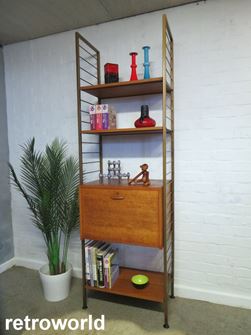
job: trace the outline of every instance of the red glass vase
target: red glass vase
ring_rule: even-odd
[[[132,58],[131,60],[132,62],[130,68],[131,66],[131,74],[130,81],[137,80],[138,80],[136,69],[137,68],[136,59],[137,53],[135,52],[131,52],[130,54]]]
[[[134,124],[136,128],[149,127],[155,127],[156,123],[155,120],[149,117],[149,106],[147,105],[142,105],[141,108],[141,114],[140,118],[136,120]]]

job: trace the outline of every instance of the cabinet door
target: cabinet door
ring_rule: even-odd
[[[81,239],[87,238],[88,239],[103,240],[115,242],[162,248],[163,246],[163,237],[162,188],[151,190],[147,189],[137,190],[130,189],[130,190],[115,188],[96,188],[81,187],[80,192],[80,205],[81,227]]]

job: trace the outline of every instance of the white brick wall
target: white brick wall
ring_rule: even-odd
[[[251,308],[251,169],[251,48],[250,41],[251,23],[250,19],[251,1],[209,0],[205,3],[194,4],[82,29],[78,30],[101,51],[102,65],[108,61],[120,63],[121,76],[125,81],[129,76],[129,52],[146,44],[150,44],[153,75],[160,75],[161,13],[167,13],[175,40],[175,104],[176,202],[176,281],[177,295],[233,305]],[[40,148],[57,136],[66,138],[73,153],[77,153],[77,135],[74,36],[73,32],[65,33],[5,47],[6,79],[10,158],[14,165],[18,165],[19,145],[25,142],[28,137],[35,135]],[[30,223],[23,200],[13,191],[12,205],[16,256],[22,259],[32,259],[39,262],[46,260],[41,236]],[[149,249],[133,248],[135,255],[132,260],[125,245],[122,249],[122,261],[127,264],[158,269],[162,267],[160,253]],[[135,157],[125,160],[126,145],[121,152],[114,152],[114,158],[124,158],[124,169],[134,173],[140,162],[148,157],[147,147],[136,140],[132,143],[141,155],[141,160]],[[132,122],[138,114],[139,102],[123,103],[120,123]],[[80,247],[77,232],[72,240],[70,258],[75,267],[80,267]],[[151,138],[151,149],[155,150],[151,158],[152,176],[158,176],[160,161],[154,157],[159,150],[156,139]],[[131,109],[131,120],[123,120],[123,110]],[[107,160],[113,152],[107,146],[105,153]],[[138,61],[140,74],[142,71],[142,53]],[[150,105],[155,106],[155,100],[150,100]],[[149,102],[145,97],[142,102]]]

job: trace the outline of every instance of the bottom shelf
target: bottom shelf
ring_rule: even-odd
[[[111,289],[107,288],[102,288],[94,287],[87,285],[86,286],[87,289],[109,293],[119,295],[131,297],[162,303],[164,300],[164,273],[159,272],[143,271],[142,270],[120,267],[120,273],[118,278]],[[136,274],[143,274],[149,276],[149,282],[148,286],[143,289],[136,289],[131,282],[131,277]]]

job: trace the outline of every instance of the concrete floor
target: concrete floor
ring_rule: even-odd
[[[0,334],[82,334],[137,335],[155,334],[160,335],[164,334],[173,335],[244,335],[251,334],[251,311],[243,309],[228,307],[199,301],[177,298],[170,301],[170,328],[167,330],[163,328],[163,316],[159,304],[151,304],[147,302],[143,302],[133,299],[127,299],[103,294],[93,295],[88,299],[88,309],[84,311],[81,308],[81,282],[77,279],[73,279],[71,292],[69,298],[61,302],[55,303],[49,303],[44,300],[37,272],[19,267],[15,267],[0,275]],[[19,318],[23,319],[27,315],[31,318],[46,318],[50,319],[54,318],[86,318],[88,314],[92,314],[94,318],[100,317],[101,314],[105,314],[105,331],[47,331],[16,331],[12,330],[7,332],[3,329],[4,322],[4,318]]]

